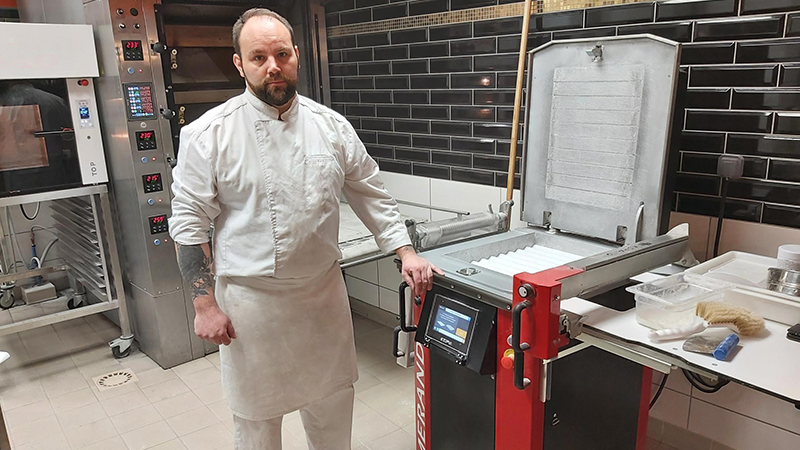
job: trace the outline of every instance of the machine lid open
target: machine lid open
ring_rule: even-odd
[[[528,64],[528,93],[525,125],[522,219],[531,225],[544,226],[608,241],[634,240],[652,238],[659,234],[663,216],[670,211],[663,207],[668,163],[669,146],[678,76],[680,47],[677,43],[650,35],[637,35],[551,42],[530,52]]]

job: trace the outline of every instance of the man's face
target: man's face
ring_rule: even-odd
[[[243,26],[239,40],[241,56],[236,54],[233,57],[234,63],[251,90],[255,95],[267,104],[278,107],[284,105],[295,96],[298,79],[298,62],[299,50],[292,46],[291,36],[287,28],[277,20],[267,16],[258,16],[250,19]]]

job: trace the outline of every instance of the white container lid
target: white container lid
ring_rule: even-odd
[[[800,245],[790,244],[779,246],[777,257],[780,260],[789,261],[800,262]]]

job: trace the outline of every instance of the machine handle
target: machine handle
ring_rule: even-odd
[[[177,165],[177,159],[176,159],[169,156],[166,159],[166,160],[170,167],[174,169]]]
[[[399,349],[399,334],[402,330],[401,326],[394,327],[393,336],[393,343],[392,352],[394,357],[399,358],[405,356],[405,353]]]
[[[403,281],[399,287],[399,303],[400,325],[401,330],[408,333],[417,331],[417,326],[407,326],[406,323],[405,291],[409,286],[407,282]]]
[[[512,314],[512,348],[514,351],[514,384],[517,389],[524,390],[530,384],[530,380],[524,377],[524,352],[530,348],[529,343],[520,343],[521,317],[522,311],[531,306],[531,302],[526,300],[515,305]]]

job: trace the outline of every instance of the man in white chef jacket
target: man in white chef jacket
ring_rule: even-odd
[[[403,263],[402,276],[420,296],[430,288],[435,267],[415,254],[394,201],[384,188],[376,163],[370,158],[351,125],[338,113],[296,94],[299,53],[291,26],[281,17],[266,9],[249,9],[233,27],[234,63],[248,85],[244,93],[207,112],[182,130],[178,162],[174,176],[170,233],[177,245],[179,265],[185,279],[192,287],[196,313],[195,332],[203,339],[219,344],[225,397],[234,414],[236,450],[280,450],[282,416],[299,409],[311,450],[350,450],[354,384],[358,376],[348,298],[338,262],[339,195],[343,191],[351,207],[373,233],[382,251],[396,251]],[[213,252],[209,242],[209,229],[214,224]]]

